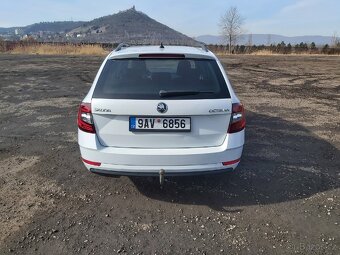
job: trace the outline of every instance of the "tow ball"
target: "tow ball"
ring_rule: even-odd
[[[164,169],[161,169],[159,172],[159,178],[160,184],[162,187],[164,183],[165,173]]]

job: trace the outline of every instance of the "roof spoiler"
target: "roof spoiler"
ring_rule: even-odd
[[[117,52],[125,48],[127,48],[131,46],[145,46],[148,44],[138,44],[132,45],[122,42],[124,43],[121,43],[116,47],[114,51]],[[208,52],[209,52],[209,50],[206,44],[204,43],[199,43],[199,46],[198,47],[205,51]],[[192,45],[179,45],[181,44],[175,45],[171,44],[170,46],[190,46]],[[160,48],[165,48],[165,47],[162,42],[160,45]],[[197,47],[198,46],[191,46],[193,47]]]

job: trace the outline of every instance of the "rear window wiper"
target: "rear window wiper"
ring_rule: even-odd
[[[168,97],[181,96],[194,95],[206,93],[209,94],[213,94],[216,92],[212,91],[194,91],[186,90],[188,91],[182,90],[177,91],[175,90],[168,91],[164,90],[160,90],[159,92],[159,96],[162,97]]]

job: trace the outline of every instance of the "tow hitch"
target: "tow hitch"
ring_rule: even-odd
[[[159,172],[159,177],[160,185],[163,186],[164,182],[165,173],[164,169],[161,169]]]

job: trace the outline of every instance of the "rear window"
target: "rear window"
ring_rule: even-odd
[[[177,99],[198,99],[221,98],[231,98],[228,89],[222,74],[215,60],[201,59],[182,59],[114,59],[108,60],[103,69],[96,86],[93,96],[94,98],[117,99]],[[162,91],[166,93],[159,93]]]

